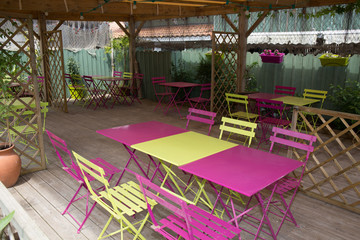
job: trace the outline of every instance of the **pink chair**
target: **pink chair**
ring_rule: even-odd
[[[274,93],[277,94],[283,94],[287,95],[294,96],[296,89],[295,87],[282,86],[276,85],[275,88]]]
[[[287,128],[290,124],[292,122],[284,118],[283,114],[284,106],[282,101],[271,100],[269,99],[256,99],[256,105],[258,109],[258,113],[259,117],[258,119],[262,133],[261,137],[258,144],[258,149],[260,145],[260,144],[264,142],[268,142],[270,140],[267,136],[268,133],[273,126]]]
[[[201,90],[199,97],[189,98],[190,103],[193,108],[196,108],[199,104],[201,107],[199,108],[206,110],[207,110],[207,106],[210,102],[210,95],[211,87],[211,83],[207,83],[205,84],[201,84]],[[195,103],[195,105],[192,104]]]
[[[148,210],[153,224],[152,228],[167,239],[178,239],[179,237],[192,240],[197,239],[232,239],[239,234],[239,239],[241,239],[240,234],[241,230],[194,205],[188,204],[174,193],[174,194],[168,192],[153,183],[144,177],[132,172],[136,177],[147,204]],[[173,214],[163,217],[165,215],[158,212],[153,212],[153,208],[148,199],[154,200],[158,203],[155,207],[163,206]],[[160,215],[164,218],[159,218],[158,215]]]
[[[64,170],[80,184],[77,190],[62,214],[68,213],[71,218],[79,225],[77,232],[80,233],[81,229],[90,215],[92,211],[96,204],[95,201],[89,210],[89,198],[91,195],[85,183],[80,169],[74,160],[73,160],[71,152],[68,150],[66,142],[64,140],[47,130],[46,131],[50,140],[62,165]],[[68,211],[71,205],[79,200],[85,198],[86,198],[86,203],[85,218],[80,222]],[[105,171],[105,174],[109,182],[115,174],[123,171],[100,158],[95,159],[91,159],[90,161],[98,166],[102,167]],[[79,193],[82,188],[88,193],[79,197],[77,197]],[[90,175],[87,179],[94,180]]]
[[[158,103],[155,108],[154,111],[161,105],[161,103],[167,99],[167,102],[164,104],[168,105],[173,97],[174,97],[174,93],[171,92],[171,89],[165,86],[159,86],[159,84],[164,83],[166,83],[165,77],[152,77],[151,79],[154,91],[154,93],[158,101]],[[162,89],[162,91],[159,90]]]
[[[87,109],[93,102],[95,105],[94,111],[96,108],[102,105],[105,107],[106,107],[106,100],[104,94],[105,96],[106,91],[100,88],[98,83],[97,83],[93,80],[92,76],[88,76],[84,75],[83,78],[88,93],[90,98],[88,101],[88,104]]]
[[[122,77],[122,72],[118,71],[114,71],[113,73],[113,77]]]
[[[190,122],[190,120],[192,120],[200,122],[207,124],[209,124],[209,128],[208,135],[210,135],[210,133],[211,129],[214,124],[214,118],[216,117],[216,113],[198,109],[193,108],[189,108],[188,111],[189,112],[187,116],[186,115],[187,121],[186,128],[187,130]]]
[[[280,196],[280,201],[271,201],[271,203],[280,214],[273,211],[272,212],[269,208],[269,212],[274,214],[282,218],[282,220],[277,231],[276,235],[278,235],[281,227],[285,220],[289,221],[293,223],[297,226],[297,224],[292,213],[291,212],[290,208],[295,197],[296,193],[298,189],[301,184],[302,178],[304,174],[305,168],[311,152],[313,152],[314,148],[312,145],[316,140],[316,136],[314,136],[289,130],[273,127],[272,132],[273,130],[274,135],[269,137],[271,142],[270,152],[273,152],[275,144],[279,144],[294,148],[295,148],[300,157],[299,160],[303,161],[303,166],[301,168],[301,173],[298,172],[295,173],[295,177],[287,176],[283,177],[274,184],[268,187],[271,191],[276,186],[275,193]],[[287,202],[286,200],[290,195],[290,198]],[[299,175],[296,177],[296,173]],[[291,196],[291,191],[293,191]]]

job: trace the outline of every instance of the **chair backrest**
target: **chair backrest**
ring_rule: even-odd
[[[139,73],[135,73],[133,78],[134,80],[135,82],[136,80],[136,89],[139,89],[137,90],[141,89],[142,84],[143,82],[144,74]]]
[[[230,93],[225,93],[227,103],[228,107],[229,114],[231,115],[232,113],[231,109],[232,105],[232,104],[236,104],[243,108],[244,112],[248,114],[248,97],[247,95],[243,95]]]
[[[97,87],[92,77],[92,76],[83,75],[82,77],[85,83],[85,85],[87,88],[88,89],[96,89]]]
[[[121,211],[116,203],[117,202],[109,191],[110,184],[109,183],[105,176],[105,170],[101,167],[93,163],[81,156],[76,152],[72,151],[75,158],[80,169],[82,175],[81,175],[84,180],[87,187],[93,197],[98,199],[98,203],[104,207],[105,206],[111,205],[112,209],[111,210],[117,214],[121,215]],[[98,198],[99,197],[95,190],[102,186],[103,190],[102,194],[106,194],[105,198],[111,203],[109,204],[104,202]],[[96,181],[89,181],[89,177],[93,178]],[[91,182],[98,182],[93,185],[92,186]]]
[[[211,125],[209,127],[208,135],[210,135],[211,127],[213,126],[214,122],[214,118],[216,117],[216,113],[199,109],[189,108],[188,111],[189,112],[187,116],[186,115],[187,120],[186,129],[188,129],[189,124],[190,120],[191,120],[200,122]]]
[[[49,136],[50,142],[51,142],[60,161],[62,165],[64,170],[66,171],[74,178],[78,181],[83,181],[82,175],[80,169],[75,162],[72,157],[72,155],[70,151],[67,146],[67,144],[65,141],[48,130],[46,130],[47,135]],[[70,166],[65,162],[67,161],[63,159],[66,157],[69,161],[70,159]]]
[[[259,121],[267,120],[268,122],[272,122],[273,120],[273,124],[277,125],[278,120],[282,119],[283,115],[284,106],[282,101],[278,101],[269,99],[256,99],[256,105],[258,109]]]
[[[323,106],[323,104],[326,98],[328,91],[318,90],[308,89],[304,89],[303,97],[306,98],[315,99],[319,99],[320,101],[320,108],[324,107]]]
[[[277,94],[283,94],[293,96],[295,95],[296,88],[294,87],[282,86],[276,85],[275,88],[274,93]]]
[[[257,127],[257,123],[254,123],[246,121],[240,120],[224,117],[222,117],[222,123],[219,128],[220,128],[220,132],[219,139],[222,139],[223,133],[224,131],[241,135],[246,137],[246,139],[243,143],[243,145],[245,145],[248,139],[248,146],[250,146],[252,141],[252,138],[255,137],[255,130]]]
[[[301,179],[303,175],[305,168],[304,168],[309,158],[311,152],[313,152],[314,148],[312,145],[316,140],[316,136],[311,135],[297,132],[281,128],[275,127],[274,126],[272,130],[274,135],[270,136],[271,145],[270,148],[270,152],[272,152],[274,147],[274,144],[277,143],[291,147],[299,149],[306,151],[305,159],[303,162],[303,169],[300,178]]]
[[[132,79],[133,77],[133,73],[127,72],[123,72],[122,77],[126,79]]]
[[[156,94],[158,93],[157,89],[158,87],[157,85],[161,83],[166,83],[166,78],[164,77],[152,77],[151,79],[155,95]]]
[[[201,84],[200,94],[200,98],[201,97],[209,98],[210,100],[210,94],[207,95],[209,96],[203,96],[205,95],[211,91],[211,83],[204,83],[206,84]]]
[[[122,72],[118,71],[114,71],[113,73],[113,77],[122,77]]]

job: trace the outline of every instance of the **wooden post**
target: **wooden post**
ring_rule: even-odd
[[[244,78],[246,67],[247,42],[247,37],[246,35],[248,27],[248,19],[244,11],[241,10],[240,15],[239,13],[238,39],[239,49],[238,53],[237,70],[237,92],[241,92],[245,90],[245,87],[246,83]]]
[[[50,85],[49,87],[50,80],[50,76],[48,70],[49,68],[47,67],[48,65],[47,44],[46,31],[46,19],[44,14],[40,12],[39,17],[39,31],[40,39],[41,59],[41,64],[44,77],[44,83],[43,90],[45,91],[44,95],[46,100],[51,106],[51,102],[49,98],[50,94]]]
[[[41,165],[42,169],[46,169],[45,158],[45,154],[43,138],[43,125],[41,117],[41,113],[40,100],[38,84],[37,78],[36,61],[35,46],[34,42],[33,23],[32,19],[28,18],[27,22],[28,28],[30,52],[30,66],[32,70],[32,79],[34,86],[35,97],[36,107],[38,131],[37,134],[39,142],[41,161]]]
[[[130,16],[129,25],[129,52],[130,68],[130,72],[134,74],[135,56],[135,50],[136,46],[135,39],[136,36],[135,31],[135,21],[133,16]]]

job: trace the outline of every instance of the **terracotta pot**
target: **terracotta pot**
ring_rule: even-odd
[[[0,150],[0,181],[7,187],[12,187],[17,181],[19,177],[21,169],[21,161],[19,156],[13,151],[14,145],[10,147],[2,150]],[[0,149],[2,149],[1,147],[8,144],[4,143],[0,143]]]

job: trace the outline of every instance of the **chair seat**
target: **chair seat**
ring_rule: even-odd
[[[210,100],[210,99],[199,97],[195,97],[193,98],[189,98],[190,101],[201,103],[204,102],[209,102]]]
[[[253,119],[258,117],[258,114],[250,113],[239,111],[231,114],[230,113],[230,117],[234,118],[249,119]]]
[[[189,205],[189,212],[188,212],[190,216],[196,216],[196,218],[191,221],[191,229],[193,234],[196,239],[215,239],[224,240],[233,238],[240,233],[240,229],[238,229],[228,223],[224,221],[219,222],[217,218],[216,222],[211,215],[205,211],[193,205]],[[167,227],[185,239],[189,239],[188,234],[186,230],[186,224],[184,219],[174,215],[170,215],[165,218],[161,219],[159,222],[163,224],[160,228],[154,228],[156,231],[165,236],[169,236],[166,230],[162,230]]]
[[[147,205],[144,198],[143,193],[142,193],[138,184],[132,181],[130,181],[114,187],[108,190],[112,198],[114,198],[118,208],[121,210],[121,215],[125,214],[129,216],[133,216],[135,214],[144,211],[142,210],[147,210]],[[110,200],[107,191],[100,191],[98,197],[92,196],[92,199],[98,203],[103,207],[107,209],[112,212],[116,217],[119,213],[114,212],[111,206]],[[151,199],[148,198],[148,202],[151,206],[155,206],[157,203]],[[117,218],[120,219],[120,216]]]
[[[273,118],[267,117],[262,120],[262,122],[268,124],[272,124],[276,126],[286,126],[292,123],[291,122],[291,121],[284,119]]]
[[[282,178],[275,183],[267,187],[268,189],[272,190],[275,184],[277,184],[277,188],[275,189],[275,193],[283,195],[281,194],[283,194],[293,189],[294,189],[300,185],[300,183],[298,179],[293,178],[289,176],[286,176]]]

